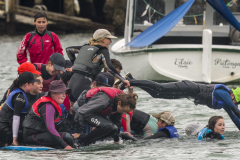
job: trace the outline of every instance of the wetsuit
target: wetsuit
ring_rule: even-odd
[[[28,104],[26,96],[23,90],[18,88],[16,88],[10,93],[0,112],[0,141],[4,144],[9,143],[7,144],[12,144],[13,140],[13,137],[18,137],[18,142],[21,143],[22,139],[22,123],[27,113],[28,108]]]
[[[33,94],[29,93],[26,94],[28,102],[28,111],[30,111],[30,108],[31,110],[33,104],[40,98],[43,96],[44,96],[44,92],[40,93],[35,94],[37,95],[31,95]]]
[[[125,81],[124,80],[111,63],[110,58],[109,52],[107,48],[100,45],[92,46],[92,48],[91,47],[90,45],[85,45],[83,46],[74,46],[66,48],[66,50],[67,54],[73,65],[73,70],[74,74],[71,79],[69,83],[69,88],[71,88],[71,95],[69,95],[69,97],[70,101],[75,102],[81,93],[85,90],[86,90],[90,89],[91,81],[92,80],[94,80],[98,73],[100,73],[104,66],[105,66],[110,73],[123,81]],[[90,51],[94,48],[95,50],[94,55],[88,59],[91,59],[91,62],[88,62],[89,65],[91,63],[96,66],[94,69],[90,67],[86,67],[86,65],[82,66],[81,67],[81,68],[76,69],[78,64],[82,64],[77,62],[78,58],[76,60],[75,54],[83,55],[86,51]],[[100,58],[97,62],[93,60],[95,59],[100,56]],[[90,49],[82,50],[87,47],[91,48]],[[91,54],[87,53],[84,55],[88,54],[90,55]]]
[[[81,139],[80,141],[80,145],[86,146],[98,140],[104,139],[111,136],[114,136],[114,141],[117,142],[119,141],[119,138],[117,134],[120,132],[122,114],[118,113],[117,112],[117,102],[115,101],[115,97],[119,94],[123,93],[122,91],[114,88],[100,87],[102,88],[95,88],[88,91],[86,96],[87,102],[78,109],[75,116],[75,122],[77,130],[77,133],[81,133],[83,129],[84,123],[84,122],[96,128],[86,136]],[[92,94],[92,97],[88,96]],[[109,116],[109,118],[106,117]]]
[[[68,133],[66,132],[59,132],[57,131],[55,126],[61,121],[62,112],[60,106],[54,101],[49,97],[44,96],[35,102],[32,108],[29,113],[26,117],[23,123],[23,136],[25,144],[31,144],[45,146],[49,146],[51,147],[64,149],[67,145],[74,147],[74,140],[72,136]]]
[[[204,128],[198,133],[197,138],[199,140],[203,140],[204,138],[215,139],[224,140],[225,139],[223,135],[215,132],[210,129],[206,127],[207,128]]]
[[[122,123],[124,131],[127,131],[132,133],[133,134],[142,135],[145,137],[151,136],[151,135],[156,133],[158,127],[156,123],[157,123],[157,120],[153,117],[146,113],[139,110],[135,109],[132,114],[131,121],[130,119],[130,115],[128,114],[126,114],[127,123],[127,125],[125,124],[126,122],[123,118],[122,121]],[[123,117],[125,117],[125,114],[123,114]]]
[[[49,89],[49,85],[52,81],[56,80],[60,80],[60,76],[59,74],[53,75],[53,76],[48,73],[46,69],[46,65],[44,64],[37,63],[39,64],[34,64],[34,65],[39,72],[41,72],[41,75],[43,79],[43,89],[41,89],[45,92],[47,92]]]
[[[131,86],[135,86],[139,87],[149,93],[152,97],[156,98],[173,99],[186,98],[190,98],[194,99],[194,103],[197,105],[198,104],[206,105],[210,108],[215,109],[219,109],[223,108],[228,114],[240,131],[240,120],[239,122],[240,115],[240,111],[236,105],[232,102],[232,99],[230,95],[230,89],[229,89],[225,86],[221,84],[204,84],[196,83],[189,81],[186,80],[178,82],[166,83],[157,83],[152,81],[144,80],[138,80],[132,79],[130,80]]]

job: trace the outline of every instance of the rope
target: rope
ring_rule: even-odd
[[[146,0],[143,0],[146,5],[149,5],[149,8],[154,11],[155,14],[155,12],[159,14],[159,15],[166,16],[165,14],[159,12],[152,7],[151,8],[150,4],[147,3]],[[231,7],[233,7],[231,6],[239,0],[232,0],[226,4],[226,6]],[[194,17],[195,18],[196,17],[203,16],[203,14],[199,14],[195,15],[186,15],[183,17]]]

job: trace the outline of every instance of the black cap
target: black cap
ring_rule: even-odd
[[[31,83],[35,82],[35,80],[33,74],[30,72],[24,72],[20,74],[18,78],[18,83],[21,84]]]
[[[69,60],[65,60],[65,68],[71,68],[73,66],[71,61]]]
[[[99,83],[100,84],[104,85],[105,86],[112,87],[114,83],[114,75],[113,77],[110,73],[102,72],[100,73],[99,73],[95,79],[95,81]]]
[[[62,54],[58,53],[54,53],[50,56],[49,61],[51,61],[53,64],[53,66],[55,70],[57,70],[65,72],[65,60]]]

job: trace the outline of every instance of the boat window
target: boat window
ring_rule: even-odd
[[[165,0],[136,0],[135,7],[135,15],[134,20],[135,18],[135,24],[139,24],[150,25],[155,23],[164,17],[165,11]]]
[[[232,0],[223,0],[228,8],[232,13],[236,12],[240,12],[240,2],[237,0],[236,1]],[[218,12],[214,10],[213,13],[213,25],[221,26],[225,25],[229,25],[229,24]]]

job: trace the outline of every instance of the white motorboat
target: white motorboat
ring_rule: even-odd
[[[128,0],[126,18],[124,38],[114,44],[111,49],[112,53],[116,55],[118,60],[122,63],[125,71],[131,72],[134,77],[138,79],[142,79],[160,81],[173,81],[186,80],[209,83],[225,83],[240,80],[240,47],[239,32],[233,27],[212,8],[208,3],[204,4],[203,0],[196,0],[183,18],[165,35],[153,43],[144,47],[139,47],[125,46],[136,37],[163,18],[163,14],[166,15],[178,7],[182,0]],[[237,10],[238,8],[238,4],[228,3],[228,7],[234,14],[236,18],[240,20]]]

